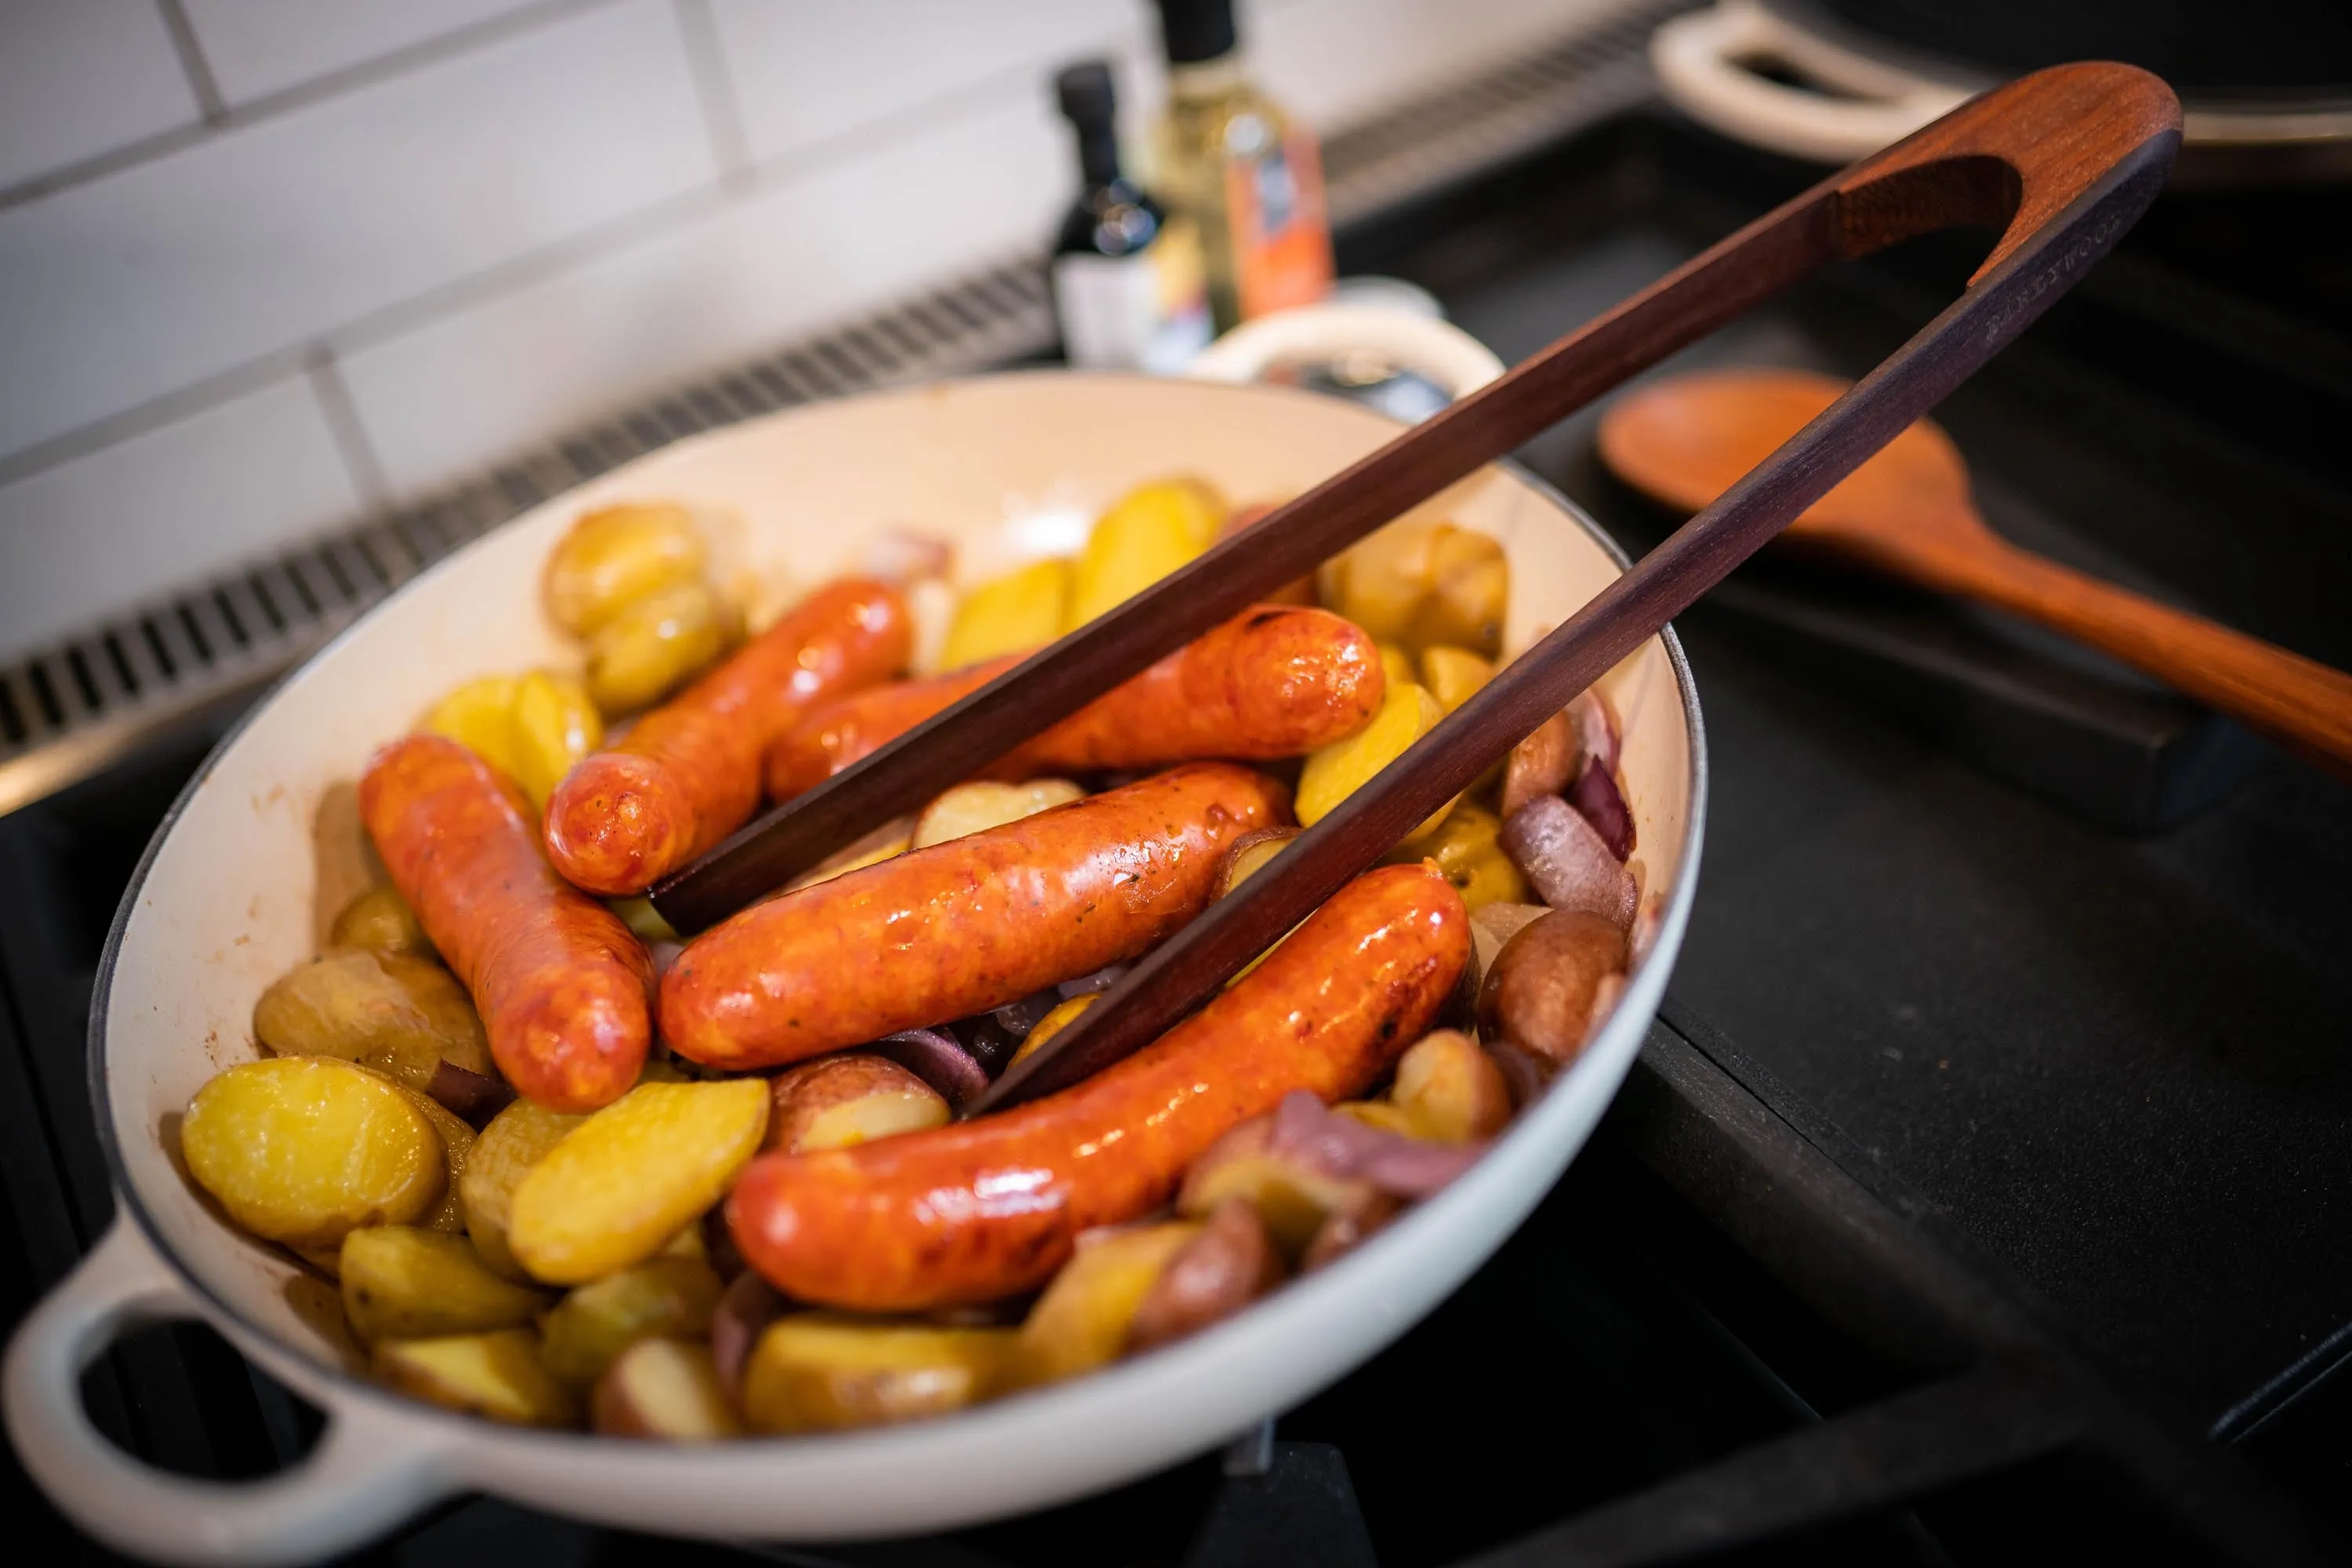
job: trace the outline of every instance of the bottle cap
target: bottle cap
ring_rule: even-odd
[[[1115,92],[1109,63],[1099,58],[1076,63],[1058,72],[1055,79],[1059,111],[1081,130],[1110,125],[1115,114]]]
[[[1188,65],[1209,61],[1232,53],[1238,45],[1232,0],[1158,0],[1167,58],[1173,65]]]

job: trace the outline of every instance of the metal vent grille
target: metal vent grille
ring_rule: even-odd
[[[247,699],[425,566],[550,497],[678,438],[796,405],[903,383],[976,372],[1050,350],[1057,338],[1040,261],[1027,256],[678,391],[534,451],[439,498],[284,552],[122,616],[0,669],[0,816],[92,774],[169,724]],[[1549,49],[1416,100],[1329,140],[1325,153],[1334,222],[1351,224],[1533,149],[1639,101],[1651,91],[1644,48],[1654,25],[1691,0],[1642,0]]]

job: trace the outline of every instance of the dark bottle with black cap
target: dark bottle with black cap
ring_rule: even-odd
[[[1192,220],[1201,235],[1212,313],[1218,331],[1264,313],[1323,299],[1332,282],[1333,264],[1317,145],[1311,132],[1292,121],[1249,80],[1242,61],[1231,0],[1158,0],[1169,66],[1169,100],[1155,139],[1154,185],[1174,216]]]
[[[1211,332],[1198,237],[1188,223],[1170,223],[1158,203],[1121,173],[1115,123],[1115,96],[1109,65],[1098,60],[1073,65],[1057,74],[1058,107],[1075,129],[1083,187],[1062,222],[1052,261],[1053,290],[1067,360],[1076,366],[1173,373],[1207,344]]]

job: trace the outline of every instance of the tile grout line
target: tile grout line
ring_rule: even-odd
[[[211,140],[289,114],[594,9],[624,4],[626,0],[545,0],[479,23],[471,24],[267,93],[233,107],[221,97],[180,0],[156,0],[203,115],[202,122],[155,134],[0,188],[0,212],[88,184]]]
[[[748,188],[754,163],[736,88],[709,0],[673,0],[673,9],[719,183],[730,195]]]
[[[181,0],[154,0],[188,85],[198,106],[203,121],[208,127],[218,128],[229,112]]]
[[[322,343],[309,349],[304,357],[305,375],[337,450],[352,481],[363,512],[387,510],[393,499],[389,481],[331,350]]]

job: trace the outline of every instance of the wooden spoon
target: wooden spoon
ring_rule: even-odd
[[[2076,638],[2258,730],[2340,776],[2352,776],[2352,675],[2089,576],[2011,543],[1992,531],[1973,505],[1965,462],[1948,435],[1921,418],[1797,517],[1781,537],[1943,592],[1979,600]],[[1732,370],[1676,376],[1630,394],[1610,407],[1600,426],[1600,455],[1620,478],[1660,501],[1687,512],[1704,509],[1849,389],[1849,383],[1787,370]]]

